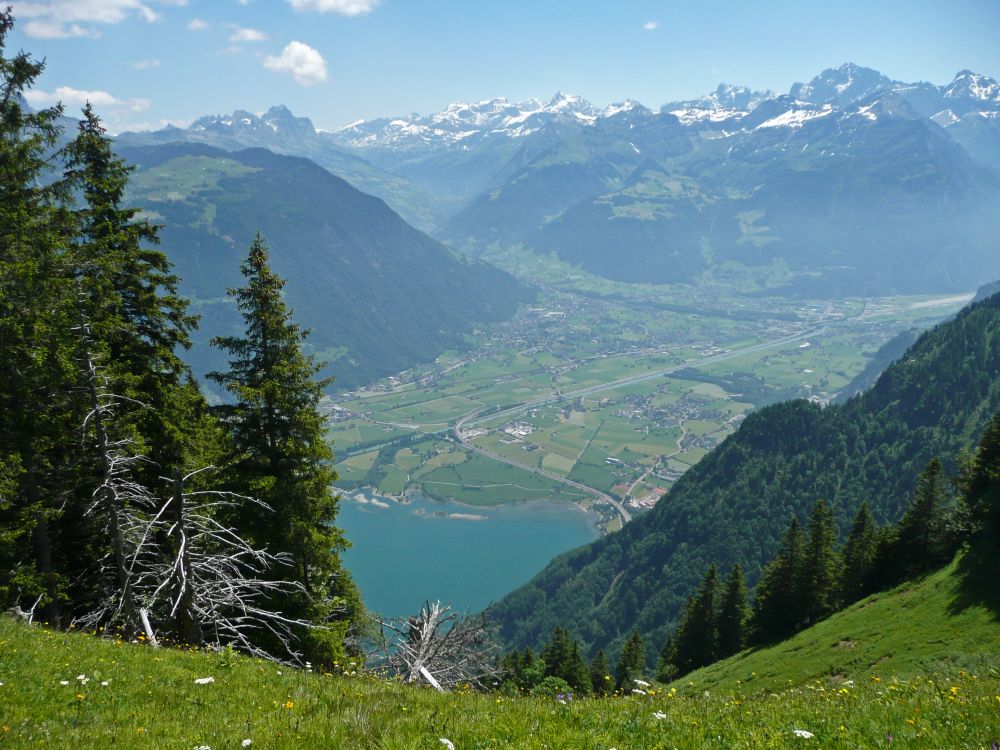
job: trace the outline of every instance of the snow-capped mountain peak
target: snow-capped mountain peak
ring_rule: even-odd
[[[943,93],[944,97],[954,99],[962,98],[990,102],[1000,102],[1000,83],[990,77],[964,70],[957,73],[953,81],[945,88]]]

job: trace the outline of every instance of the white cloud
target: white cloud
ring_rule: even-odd
[[[158,59],[141,59],[132,62],[129,66],[136,70],[144,70],[159,67],[162,62]]]
[[[378,4],[380,0],[287,0],[293,9],[299,12],[308,12],[333,13],[349,16],[363,15],[374,9]]]
[[[80,107],[89,102],[99,110],[106,110],[108,114],[113,115],[120,114],[124,112],[139,112],[148,109],[151,105],[150,100],[142,98],[126,99],[120,99],[105,91],[99,90],[81,90],[66,86],[59,86],[52,92],[48,92],[38,89],[33,89],[25,92],[25,98],[34,106],[46,107],[61,102],[69,109]]]
[[[24,21],[24,30],[27,35],[37,38],[59,38],[99,36],[99,26],[117,24],[135,16],[150,23],[160,20],[162,16],[153,6],[153,0],[27,0],[13,3],[14,13],[17,18]],[[187,0],[154,0],[158,5],[183,5]]]
[[[643,24],[643,29],[649,31],[657,29],[659,25],[659,21],[651,20]]]
[[[187,29],[194,31],[199,31],[207,29],[209,27],[209,23],[199,18],[195,18],[187,23]]]
[[[326,62],[317,50],[304,43],[297,41],[292,41],[284,48],[279,56],[267,56],[264,62],[265,67],[274,71],[290,73],[298,84],[305,86],[313,85],[326,80],[327,74]]]
[[[229,36],[229,41],[236,43],[243,42],[258,42],[265,41],[268,37],[264,32],[250,28],[238,28]]]

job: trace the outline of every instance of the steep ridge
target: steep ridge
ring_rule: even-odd
[[[260,148],[230,153],[206,146],[177,144],[120,150],[137,168],[129,198],[165,225],[161,241],[183,281],[181,291],[193,299],[203,321],[191,359],[198,373],[224,365],[219,354],[205,345],[209,336],[233,333],[240,318],[225,296],[227,287],[239,286],[239,267],[256,230],[262,231],[272,250],[272,266],[287,281],[286,294],[299,322],[313,331],[309,341],[321,358],[327,360],[339,386],[350,387],[434,358],[444,349],[463,346],[463,337],[478,323],[500,320],[513,313],[518,303],[532,298],[532,293],[505,272],[459,255],[405,223],[380,200],[365,194],[306,159],[277,155]]]
[[[632,628],[639,628],[653,657],[684,602],[711,561],[725,568],[737,561],[743,568],[751,585],[758,579],[762,563],[772,557],[791,514],[803,519],[818,497],[832,504],[842,534],[862,501],[868,502],[879,521],[898,520],[919,471],[935,454],[950,463],[959,451],[973,446],[984,423],[1000,406],[1000,294],[967,307],[954,319],[923,334],[898,362],[889,367],[871,390],[843,404],[823,408],[801,400],[772,405],[750,415],[740,429],[683,476],[655,508],[616,533],[557,558],[531,582],[506,597],[493,609],[507,646],[538,646],[558,623],[569,628],[592,653],[599,648],[615,648]]]

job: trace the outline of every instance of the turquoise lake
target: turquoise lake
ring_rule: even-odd
[[[570,504],[540,502],[482,508],[453,503],[442,503],[419,496],[407,505],[376,497],[374,504],[345,496],[341,501],[337,522],[353,546],[342,557],[359,587],[368,608],[385,616],[401,616],[415,613],[426,598],[452,604],[458,611],[479,610],[526,582],[557,555],[598,538],[593,516]],[[468,516],[482,517],[473,521]]]

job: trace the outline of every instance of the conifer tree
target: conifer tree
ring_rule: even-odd
[[[802,600],[798,587],[804,549],[803,535],[797,519],[793,517],[776,556],[765,568],[755,591],[755,599],[751,621],[751,634],[754,643],[766,643],[781,639],[794,632],[803,621]]]
[[[66,270],[64,249],[73,231],[62,180],[51,181],[48,160],[60,134],[61,105],[32,113],[23,98],[45,67],[22,51],[8,58],[6,42],[15,25],[10,9],[0,11],[0,353],[0,462],[7,467],[10,490],[0,501],[0,524],[6,529],[0,551],[0,604],[39,603],[38,615],[57,627],[60,623],[67,579],[59,573],[56,557],[63,548],[57,538],[72,463],[70,441],[79,413],[72,408],[72,285]]]
[[[935,457],[928,464],[918,479],[916,488],[907,509],[897,525],[894,554],[894,572],[897,580],[905,580],[935,567],[945,560],[950,551],[946,536],[944,510],[946,499],[946,485],[941,462]]]
[[[656,679],[660,682],[667,683],[675,679],[678,675],[678,669],[676,665],[676,650],[674,636],[671,634],[666,638],[658,656],[656,671]]]
[[[873,590],[873,578],[878,548],[879,533],[870,512],[867,502],[863,502],[859,508],[842,551],[843,564],[840,579],[839,589],[841,602],[845,605],[855,602],[867,595]]]
[[[832,510],[828,504],[820,499],[815,505],[810,518],[807,541],[805,545],[798,586],[802,603],[802,615],[806,623],[811,624],[824,618],[836,610],[837,604],[838,583],[840,578],[840,560],[835,548],[836,536],[836,526]]]
[[[75,532],[74,548],[91,547],[99,563],[104,559],[100,546],[109,547],[113,580],[101,581],[87,555],[82,555],[81,570],[70,570],[78,589],[73,595],[79,606],[89,610],[91,596],[107,599],[107,588],[118,589],[127,629],[137,627],[125,559],[128,551],[121,527],[128,503],[114,487],[158,485],[162,476],[184,469],[184,456],[190,454],[192,431],[200,422],[192,411],[178,409],[183,403],[196,409],[203,401],[177,351],[190,345],[189,334],[197,322],[178,293],[178,281],[165,254],[154,247],[158,240],[157,227],[138,217],[139,209],[123,206],[131,168],[113,153],[111,142],[89,102],[84,108],[76,137],[65,149],[65,181],[81,195],[82,206],[74,212],[77,233],[66,260],[74,285],[77,382],[88,411],[84,432],[85,463],[94,467],[84,484],[98,487],[85,516],[67,519]],[[129,461],[128,477],[121,472],[126,454],[143,458]],[[91,516],[100,522],[97,528],[87,522]]]
[[[590,675],[593,694],[599,696],[606,696],[610,691],[611,684],[610,673],[610,668],[604,651],[603,649],[598,651],[593,660],[590,667]]]
[[[971,517],[972,531],[989,524],[996,529],[1000,529],[1000,411],[997,411],[986,425],[975,453],[972,459],[969,475],[963,495],[963,501]]]
[[[567,630],[557,625],[553,630],[551,637],[543,649],[540,655],[545,664],[545,677],[558,677],[570,683],[568,676],[572,670],[572,656],[573,644],[572,639]]]
[[[645,665],[645,647],[641,636],[638,630],[633,630],[625,641],[616,669],[616,687],[621,690],[631,689],[633,681],[642,677]]]
[[[242,483],[242,492],[266,503],[270,511],[244,510],[238,521],[254,543],[271,551],[291,554],[294,571],[275,571],[275,575],[301,583],[306,594],[280,603],[287,615],[324,625],[328,630],[310,630],[306,653],[313,661],[329,661],[342,656],[346,628],[360,616],[360,602],[354,584],[340,563],[340,554],[348,543],[334,524],[339,503],[331,488],[336,476],[320,410],[322,389],[331,381],[317,378],[320,367],[302,349],[306,334],[295,322],[280,293],[285,282],[271,270],[265,241],[258,233],[241,268],[247,285],[230,291],[243,315],[246,327],[245,337],[218,337],[212,342],[230,354],[229,371],[209,375],[228,390],[236,402],[219,410],[230,431],[235,452],[232,462],[235,480]]]
[[[704,577],[695,596],[689,600],[675,639],[675,655],[674,662],[680,674],[685,674],[715,661],[717,644],[717,593],[718,577],[716,565],[712,564],[709,568]]]
[[[580,651],[579,644],[574,638],[571,648],[569,671],[564,678],[569,685],[580,695],[589,695],[592,691],[592,681],[590,671],[587,664]]]
[[[746,644],[746,626],[749,614],[745,580],[740,566],[736,563],[726,581],[717,622],[717,658],[724,658],[742,651]]]

